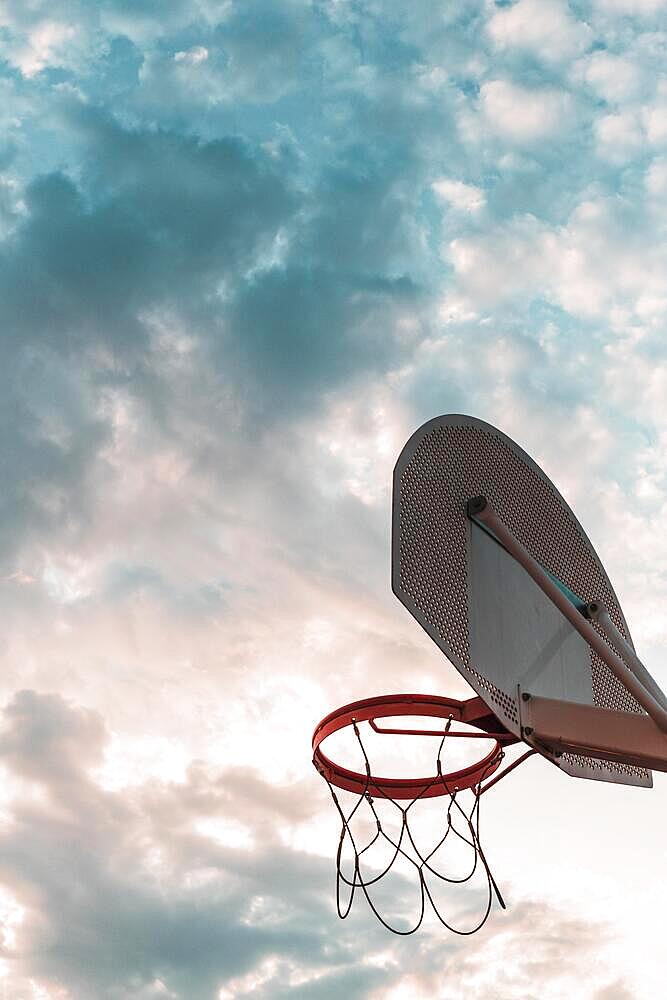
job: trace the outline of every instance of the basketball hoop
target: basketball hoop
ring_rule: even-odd
[[[451,698],[410,694],[364,699],[335,710],[320,722],[313,735],[313,764],[326,781],[342,823],[337,854],[337,907],[340,918],[348,916],[357,890],[361,889],[377,918],[386,928],[402,936],[414,933],[424,920],[427,899],[438,920],[453,933],[468,935],[480,929],[489,915],[494,893],[501,907],[506,908],[480,843],[479,817],[480,795],[534,751],[529,751],[497,777],[489,781],[504,759],[504,746],[518,742],[477,697],[464,702]],[[361,734],[365,722],[375,734],[397,736],[440,737],[432,777],[382,777],[374,773]],[[420,894],[419,915],[413,927],[404,930],[392,925],[381,913],[369,890],[384,878],[397,862],[407,862],[418,878]],[[487,898],[483,914],[473,928],[455,928],[442,914],[433,892],[433,882],[460,884],[471,880],[479,868],[485,877]],[[329,735],[350,727],[365,764],[364,771],[354,771],[328,758],[320,745]],[[437,834],[434,842],[424,848],[411,824],[417,802],[442,797],[449,799],[444,813],[436,814]],[[447,772],[443,767],[443,754],[448,740],[490,740],[492,748],[472,763]],[[459,878],[444,873],[434,858],[451,835],[453,842],[467,844],[471,859],[469,871]],[[378,719],[420,716],[447,721],[440,728],[423,729],[377,726]],[[398,831],[393,837],[383,825],[379,804],[389,803],[397,811]],[[363,846],[352,827],[364,810],[370,831]],[[389,847],[390,859],[371,872],[373,852]],[[351,808],[345,809],[333,786],[358,796]],[[352,873],[345,874],[342,859],[345,847],[353,853]],[[462,803],[462,794],[470,789],[472,800],[467,809]],[[471,730],[453,729],[454,723],[465,723]],[[349,896],[343,901],[345,885]]]
[[[534,753],[571,777],[642,787],[652,786],[651,768],[667,773],[667,697],[638,657],[614,589],[581,525],[550,479],[518,445],[491,424],[460,414],[447,414],[430,420],[411,435],[394,468],[392,503],[392,591],[478,695],[465,701],[425,695],[392,695],[358,701],[332,712],[317,726],[313,738],[313,764],[327,782],[342,824],[336,862],[338,914],[347,917],[358,888],[385,927],[405,936],[422,925],[428,900],[440,923],[458,934],[472,934],[486,922],[494,896],[505,907],[479,841],[480,796]],[[475,927],[459,929],[444,919],[433,891],[437,884],[466,883],[476,873],[486,879],[487,903]],[[383,904],[369,891],[391,872],[406,868],[419,880],[420,911],[413,927],[401,929],[385,918],[387,891]],[[403,737],[439,738],[431,777],[399,777],[415,743],[398,746]],[[322,741],[344,731],[363,760],[362,770],[352,770],[323,752]],[[489,742],[470,764],[443,767],[443,751],[482,739]],[[379,726],[378,720],[403,716],[446,720],[433,729]],[[448,870],[457,845],[466,845],[471,855],[470,870],[460,877],[442,870],[444,851]],[[397,759],[394,777],[371,763],[373,741],[380,755],[387,746]],[[496,774],[510,744],[529,746],[522,755]],[[344,795],[357,797],[349,809]],[[399,900],[405,884],[398,880]]]

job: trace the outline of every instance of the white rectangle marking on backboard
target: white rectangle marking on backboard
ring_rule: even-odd
[[[587,644],[525,571],[487,532],[471,521],[470,528],[468,593],[469,607],[470,662],[476,670],[511,697],[516,698],[517,684],[527,693],[593,705],[590,652]]]

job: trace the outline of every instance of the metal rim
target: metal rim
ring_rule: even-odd
[[[348,704],[328,714],[316,727],[312,737],[313,761],[316,768],[332,785],[362,795],[368,793],[395,799],[425,798],[446,795],[475,786],[496,771],[502,760],[502,744],[497,735],[489,733],[463,717],[464,702],[448,697],[413,694],[398,694],[365,699]],[[493,741],[493,747],[481,760],[456,771],[426,777],[404,778],[390,778],[353,771],[331,760],[320,748],[320,744],[331,734],[359,722],[399,716],[412,716],[416,715],[462,722],[479,731],[474,733],[448,734],[465,738],[485,738]],[[431,731],[413,730],[393,730],[406,735],[434,735]]]

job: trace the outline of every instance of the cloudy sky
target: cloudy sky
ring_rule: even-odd
[[[416,938],[398,939],[378,927],[362,902],[343,923],[334,908],[335,815],[326,788],[310,766],[309,735],[320,717],[344,701],[403,689],[466,696],[466,686],[389,591],[390,471],[406,438],[423,420],[448,411],[471,413],[499,426],[539,461],[569,500],[600,553],[624,607],[638,650],[664,687],[667,637],[667,241],[667,8],[663,0],[457,0],[99,0],[7,0],[0,4],[0,318],[2,336],[1,651],[0,996],[5,1000],[266,1000],[279,997],[456,1000],[464,995],[516,1000],[654,1000],[664,989],[665,778],[650,791],[578,781],[535,759],[484,800],[485,845],[509,906],[473,938],[453,938],[431,921]],[[412,890],[398,881],[393,904],[408,914]]]

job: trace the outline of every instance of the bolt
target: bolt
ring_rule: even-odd
[[[485,497],[481,495],[479,495],[468,500],[467,506],[469,515],[473,516],[482,512],[487,507],[487,501]]]
[[[533,734],[533,727],[527,726],[529,727],[524,727],[524,731],[525,735],[530,736]]]
[[[523,692],[521,696],[523,701],[526,702],[530,700],[531,696],[528,692]]]

